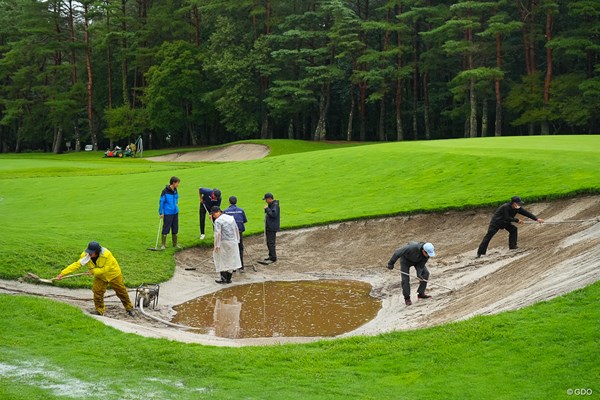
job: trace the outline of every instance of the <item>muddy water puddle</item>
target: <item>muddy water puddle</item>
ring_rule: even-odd
[[[230,338],[296,337],[334,336],[354,330],[374,318],[381,307],[381,301],[369,295],[372,286],[364,282],[345,280],[319,280],[317,281],[273,281],[229,287],[208,295],[191,300],[174,307],[177,313],[172,322],[194,327],[196,332]]]

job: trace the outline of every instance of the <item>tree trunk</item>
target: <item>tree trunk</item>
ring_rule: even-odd
[[[21,131],[21,127],[22,123],[23,122],[19,121],[17,123],[17,131],[15,149],[15,153],[20,153],[21,151],[21,145],[20,147],[21,141],[21,135],[22,137]]]
[[[88,126],[94,151],[98,151],[98,142],[93,121],[93,79],[91,59],[91,48],[89,38],[89,4],[84,2],[83,4],[84,8],[84,39],[86,64],[88,79],[87,85],[88,101],[87,108]]]
[[[70,36],[71,50],[71,83],[74,84],[77,82],[77,64],[75,46],[75,39],[74,20],[72,0],[69,0],[68,5],[68,12]]]
[[[348,116],[348,120],[346,138],[347,142],[352,140],[353,127],[353,123],[355,104],[354,87],[351,83],[350,88],[350,97],[351,101],[349,114]]]
[[[57,129],[54,146],[53,149],[53,153],[57,154],[61,154],[62,152],[63,131],[59,126]]]
[[[191,145],[195,147],[196,145],[197,147],[197,141],[196,137],[194,133],[193,125],[191,122],[191,115],[192,113],[190,104],[186,102],[185,106],[186,114],[186,126],[188,133]]]
[[[500,78],[495,78],[495,98],[496,102],[495,109],[495,136],[502,136],[502,102],[501,95]],[[498,71],[502,69],[501,37],[500,34],[496,34],[496,59]]]
[[[259,95],[260,103],[261,127],[261,132],[260,134],[262,139],[266,139],[270,137],[269,124],[269,117],[267,107],[264,101],[268,88],[268,78],[261,76],[259,79],[259,85],[260,91]]]
[[[427,66],[425,65],[423,69],[423,94],[424,108],[423,112],[424,114],[424,118],[425,138],[430,141],[431,137],[430,116],[429,79],[429,71]],[[430,51],[430,45],[426,42],[425,47],[426,53]],[[430,22],[426,26],[426,30],[429,31],[433,28]],[[428,0],[425,2],[427,7],[432,7],[431,1]]]
[[[293,118],[290,118],[288,126],[287,135],[290,140],[294,139],[294,125]]]
[[[549,106],[550,96],[550,89],[552,78],[553,56],[553,51],[551,47],[547,45],[546,48],[546,62],[547,66],[545,78],[544,89],[544,96],[543,100],[544,104],[544,108],[547,110]],[[552,15],[548,10],[546,17],[546,42],[547,44],[551,41],[552,37]],[[549,135],[549,124],[548,119],[547,116],[542,122],[541,131],[542,135]]]
[[[481,121],[482,119],[481,126],[481,136],[483,137],[487,136],[488,130],[488,103],[487,99],[483,99],[482,110],[482,114]]]
[[[259,79],[260,95],[259,93],[261,122],[261,138],[265,139],[273,136],[269,126],[269,111],[264,99],[267,97],[270,81],[268,76],[260,76]],[[268,37],[271,33],[271,5],[270,0],[267,0],[265,7],[265,36]],[[255,38],[256,36],[256,25],[255,27]],[[255,17],[253,17],[254,21]]]
[[[62,63],[62,53],[60,49],[62,44],[60,17],[60,3],[54,3],[55,23],[56,40],[59,44],[58,48],[55,52],[54,57],[54,62],[55,68],[52,75],[52,85],[57,86],[57,76],[60,66]],[[56,154],[61,153],[62,141],[62,128],[56,123],[53,124],[54,132],[52,146],[52,151]],[[72,59],[72,65],[71,70],[72,72],[74,64]],[[71,51],[75,51],[73,47]],[[71,78],[73,79],[73,71]]]
[[[425,137],[428,141],[431,139],[429,112],[430,105],[429,101],[428,78],[429,75],[427,71],[423,71],[423,90],[424,110],[423,109],[424,116],[424,120]]]
[[[109,0],[106,0],[106,18],[107,40],[107,83],[108,87],[107,100],[108,108],[111,109],[112,107],[112,101],[113,89],[112,85],[113,81],[112,58],[112,53],[110,35],[111,32],[110,27],[110,5]]]
[[[396,83],[395,106],[396,135],[397,142],[404,140],[404,133],[402,123],[401,107],[403,98],[402,99],[403,82],[403,78],[397,78]],[[403,67],[402,54],[402,36],[399,30],[397,33],[397,46],[399,50],[396,60],[397,71],[399,72]],[[402,13],[402,5],[395,5],[395,11],[396,17]]]
[[[470,82],[469,90],[470,96],[470,107],[469,130],[469,136],[472,138],[477,137],[477,98],[475,88],[475,79],[471,77]]]
[[[322,140],[326,139],[327,130],[326,125],[326,121],[330,104],[329,96],[330,88],[330,84],[329,83],[322,85],[321,92],[321,96],[319,106],[319,118],[316,129],[315,128],[314,140]]]
[[[366,91],[367,85],[363,82],[359,83],[360,101],[360,141],[366,141]]]
[[[418,88],[419,76],[419,46],[418,35],[419,31],[418,22],[416,22],[415,27],[413,41],[413,49],[414,53],[413,60],[414,67],[413,76],[413,111],[412,109],[413,136],[416,141],[418,138],[418,104],[419,92]]]
[[[77,152],[81,151],[81,137],[79,127],[77,123],[77,121],[76,120],[73,124],[74,128],[75,142],[74,151]]]
[[[537,6],[537,0],[528,0],[526,5],[523,4],[523,0],[516,0],[517,6],[520,12],[521,18],[523,22],[523,40],[525,56],[525,62],[527,75],[530,79],[534,75],[537,69],[535,59],[535,10]],[[535,130],[534,123],[528,123],[528,135],[533,135]],[[533,89],[530,83],[530,90]]]
[[[194,5],[192,9],[192,12],[194,20],[195,40],[195,47],[198,48],[199,46],[200,33],[199,22],[199,11],[196,5]]]
[[[470,132],[469,136],[472,138],[477,137],[477,100],[475,88],[475,78],[471,77],[469,81],[469,87],[470,109],[470,117],[469,124]],[[467,29],[467,39],[469,43],[470,48],[474,47],[473,46],[473,29]],[[468,69],[473,70],[474,66],[473,55],[470,51],[468,57]]]
[[[122,20],[121,24],[122,32],[121,31],[122,37],[121,43],[122,51],[121,69],[122,81],[122,86],[123,104],[129,106],[128,86],[127,81],[128,72],[127,51],[127,43],[126,34],[127,30],[126,17],[126,0],[122,0],[121,6],[122,14]]]
[[[403,79],[397,79],[396,86],[396,98],[395,111],[396,127],[397,141],[404,141],[404,134],[402,122],[402,118],[401,109],[402,101]]]
[[[378,131],[379,141],[386,141],[385,128],[385,96],[383,96],[380,102],[380,107],[379,124]]]

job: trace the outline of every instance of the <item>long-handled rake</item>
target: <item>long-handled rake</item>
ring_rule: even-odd
[[[552,221],[546,221],[542,224],[554,224],[581,223],[595,223],[600,222],[600,218],[594,218],[596,219],[580,220],[572,220]],[[535,221],[523,221],[527,224],[536,224],[539,222]]]
[[[201,203],[204,208],[205,209],[209,219],[210,220],[213,227],[213,234],[214,232],[214,220],[213,222],[211,214],[210,212],[204,203],[203,201],[202,203]]]
[[[249,253],[245,246],[244,245],[244,250],[246,254],[250,259],[252,267],[254,272],[257,272],[257,269],[254,263],[253,259]]]
[[[158,248],[158,244],[161,228],[163,220],[164,219],[160,218],[159,221],[156,239],[155,247],[153,248],[147,248],[147,250],[154,251],[161,251],[163,250]]]
[[[430,284],[442,287],[451,291],[452,293],[454,290],[454,289],[428,280],[426,280],[422,278],[417,275],[417,278],[422,282],[426,282],[429,284]],[[411,275],[405,272],[401,271],[400,272],[405,275],[409,276]]]
[[[35,282],[43,283],[52,284],[57,280],[56,278],[48,279],[41,278],[37,275],[32,273],[27,273],[25,277]],[[77,273],[79,274],[74,274],[65,276],[61,279],[63,279],[71,278],[79,276],[88,275],[88,273]]]

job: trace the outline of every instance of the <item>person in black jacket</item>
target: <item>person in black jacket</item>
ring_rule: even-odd
[[[264,206],[265,216],[265,234],[269,255],[260,263],[267,265],[277,261],[276,246],[276,234],[280,229],[280,212],[279,201],[274,199],[273,193],[266,193],[263,198],[268,204]]]
[[[199,192],[200,203],[199,210],[200,239],[202,241],[205,237],[205,225],[206,215],[210,214],[210,210],[215,206],[220,207],[221,203],[221,191],[216,188],[212,189],[200,187]]]
[[[540,223],[544,223],[545,221],[521,207],[524,204],[522,200],[519,196],[512,197],[510,202],[505,203],[498,207],[491,219],[487,232],[477,250],[477,258],[486,254],[489,243],[495,234],[501,229],[506,229],[509,233],[509,249],[518,249],[517,242],[518,229],[510,222],[516,222],[520,224],[525,222],[521,219],[514,217],[518,213]]]
[[[402,288],[406,306],[412,305],[410,294],[410,281],[409,270],[411,266],[415,267],[417,274],[417,278],[421,281],[417,290],[419,299],[427,299],[432,297],[425,294],[429,272],[425,265],[430,258],[435,256],[434,246],[430,243],[420,242],[409,242],[408,244],[396,250],[388,262],[387,269],[393,269],[396,261],[400,258],[400,266],[402,282]]]

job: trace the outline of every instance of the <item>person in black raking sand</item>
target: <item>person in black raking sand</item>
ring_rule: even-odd
[[[544,219],[538,218],[537,216],[522,208],[523,202],[519,196],[512,197],[510,202],[505,203],[498,207],[493,215],[489,225],[488,230],[478,248],[476,257],[478,258],[486,254],[489,243],[493,237],[500,229],[506,229],[509,233],[509,249],[518,249],[517,242],[518,229],[512,222],[523,224],[524,220],[515,217],[517,213],[525,216],[540,223],[545,223]]]
[[[432,296],[425,294],[429,272],[426,265],[430,257],[435,257],[434,247],[431,243],[419,242],[409,242],[408,244],[396,250],[388,262],[387,268],[392,270],[397,260],[400,259],[400,265],[402,288],[406,306],[412,305],[410,294],[410,282],[409,271],[411,266],[415,266],[417,277],[420,281],[417,291],[419,299],[428,299]]]
[[[269,254],[261,263],[266,265],[271,264],[277,261],[276,244],[276,234],[280,229],[280,210],[279,201],[274,199],[273,193],[267,192],[262,199],[268,203],[264,206],[265,218],[265,236]]]
[[[214,188],[215,189],[202,188],[202,186],[199,190],[200,203],[199,210],[200,238],[202,241],[205,237],[205,226],[206,216],[214,206],[220,207],[221,203],[221,190]]]

